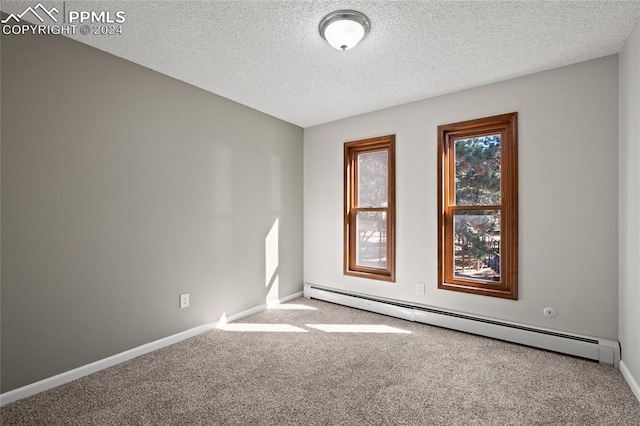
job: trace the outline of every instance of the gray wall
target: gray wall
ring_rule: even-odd
[[[2,36],[2,223],[2,304],[1,323],[2,393],[157,339],[260,305],[269,299],[290,295],[302,289],[302,129],[61,36]],[[178,299],[181,292],[191,293],[191,308],[179,310]]]
[[[640,272],[637,267],[640,256],[640,227],[639,223],[640,213],[640,23],[638,23],[620,54],[620,145],[619,168],[619,248],[620,255],[619,266],[619,339],[621,343],[623,362],[634,377],[635,382],[640,385]]]
[[[496,318],[617,340],[618,230],[617,224],[618,100],[618,57],[608,57],[413,103],[305,129],[304,133],[305,185],[305,258],[304,277],[306,282]],[[437,289],[437,125],[483,117],[513,111],[519,112],[519,301],[513,301]],[[395,284],[342,275],[343,142],[396,133],[397,235],[397,280]],[[546,318],[541,312],[548,305],[558,311],[556,318]],[[416,282],[426,282],[426,295],[417,295]]]

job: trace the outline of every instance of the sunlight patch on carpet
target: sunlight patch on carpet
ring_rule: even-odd
[[[346,333],[386,333],[409,334],[412,332],[386,325],[366,324],[306,324],[307,327],[327,332]]]
[[[270,306],[268,306],[268,309],[293,310],[317,310],[317,308],[305,305],[299,304],[294,304],[288,303],[286,304],[281,304]]]
[[[229,324],[220,325],[218,328],[225,331],[250,332],[307,332],[309,331],[292,325],[286,324],[273,324],[251,323],[231,323]]]

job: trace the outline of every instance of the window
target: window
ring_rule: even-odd
[[[395,135],[381,137],[345,143],[345,202],[344,225],[344,274],[348,275],[395,282]]]
[[[438,288],[517,300],[517,241],[518,235],[517,220],[518,216],[517,171],[517,112],[498,116],[438,126]]]

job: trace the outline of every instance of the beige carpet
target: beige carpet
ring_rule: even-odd
[[[299,299],[230,324],[227,330],[215,330],[26,399],[8,405],[0,409],[2,424],[11,425],[409,425],[640,425],[640,406],[618,370],[589,361],[379,315],[314,300]]]

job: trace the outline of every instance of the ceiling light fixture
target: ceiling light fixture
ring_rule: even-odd
[[[368,33],[370,29],[370,20],[363,14],[354,10],[338,10],[327,15],[320,21],[319,28],[320,35],[333,47],[339,50],[347,50],[352,48],[360,42]]]

